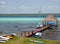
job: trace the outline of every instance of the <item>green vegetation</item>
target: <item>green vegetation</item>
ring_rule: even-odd
[[[19,16],[17,17],[22,16],[31,16],[29,17],[34,16],[47,16],[48,14],[52,14],[54,16],[59,16],[60,14],[60,13],[50,13],[46,14],[48,13],[44,14],[40,13],[42,14],[0,14],[0,16]]]
[[[0,16],[39,16],[41,14],[0,14]]]
[[[43,40],[39,38],[32,38],[20,37],[16,37],[4,43],[0,43],[1,44],[37,44],[39,43],[30,42],[30,40],[35,40],[42,41],[46,44],[60,44],[60,40]]]

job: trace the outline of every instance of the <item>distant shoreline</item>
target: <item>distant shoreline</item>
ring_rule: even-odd
[[[0,17],[14,17],[19,18],[17,17],[26,18],[24,17],[29,18],[31,17],[32,18],[36,17],[35,18],[47,17],[45,16],[50,15],[48,14],[0,14]],[[60,13],[55,13],[51,14],[52,15],[56,17],[60,17]]]
[[[60,13],[47,13],[43,14],[0,14],[0,16],[46,16],[50,14],[56,16],[60,16]]]

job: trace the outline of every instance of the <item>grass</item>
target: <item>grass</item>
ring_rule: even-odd
[[[20,37],[16,37],[4,43],[0,43],[1,44],[39,44],[37,43],[32,42],[28,41],[33,39],[34,40],[42,41],[46,44],[60,44],[60,40],[43,40],[39,38],[32,38]]]

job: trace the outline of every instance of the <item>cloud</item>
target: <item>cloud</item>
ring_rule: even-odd
[[[38,10],[40,8],[38,7],[29,6],[21,5],[23,6],[19,6],[18,9],[27,10]]]
[[[5,1],[1,1],[1,4],[5,4]]]
[[[3,0],[1,0],[0,3],[0,7],[4,8],[5,6],[6,8],[6,2]]]
[[[60,8],[59,6],[55,5],[47,5],[49,6],[45,6],[41,7],[44,9],[42,9],[42,13],[50,13],[59,12],[60,11],[59,7]]]
[[[46,8],[51,9],[58,9],[60,7],[56,6],[50,5]]]
[[[32,9],[32,7],[29,7],[27,6],[22,5],[17,8],[19,9],[25,9],[23,10],[27,9],[25,10],[29,9]]]
[[[7,11],[9,13],[38,13],[39,10],[38,7],[34,7],[22,5],[21,6],[13,7],[9,6],[5,7],[5,11]]]

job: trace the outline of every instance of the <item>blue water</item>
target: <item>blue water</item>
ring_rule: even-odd
[[[26,17],[0,17],[0,32],[9,33],[14,33],[20,31],[30,31],[34,30],[39,23],[41,23],[41,21],[45,18],[43,17],[28,17],[30,18]],[[58,21],[60,21],[60,17],[57,17]]]

